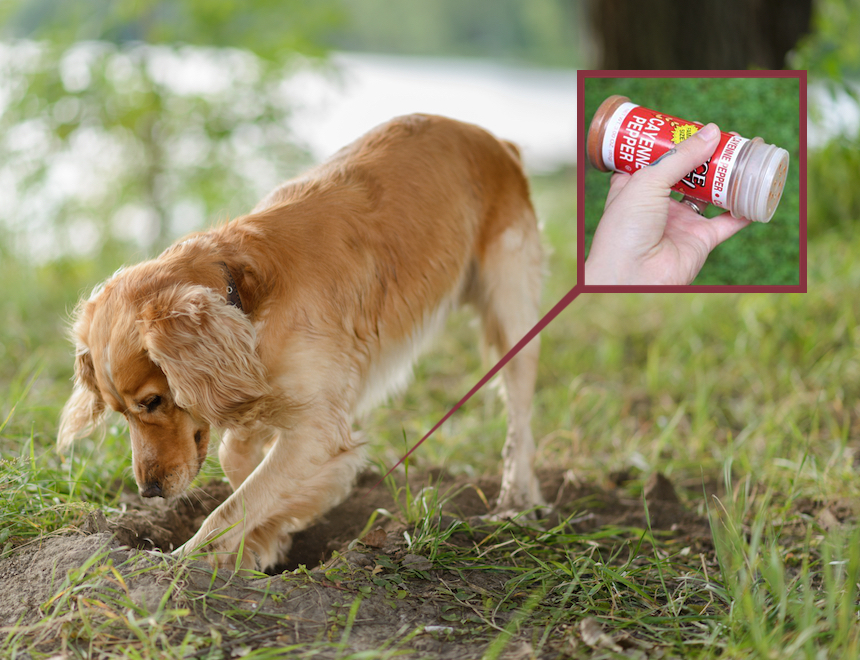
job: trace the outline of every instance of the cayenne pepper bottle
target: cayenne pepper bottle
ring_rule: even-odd
[[[767,223],[774,214],[784,189],[790,157],[786,150],[764,142],[760,137],[749,139],[722,132],[717,148],[709,160],[683,178],[672,189],[689,197],[712,204],[729,211],[736,217]],[[624,96],[612,95],[600,105],[591,123],[587,137],[587,152],[590,162],[601,172],[613,171],[632,173],[651,163],[701,128],[704,124],[684,120],[636,105]]]

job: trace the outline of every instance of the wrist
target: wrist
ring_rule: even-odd
[[[595,256],[593,251],[586,260],[584,266],[583,285],[600,286],[616,286],[623,283],[619,277],[617,269],[610,266],[607,260],[601,259],[600,255]]]

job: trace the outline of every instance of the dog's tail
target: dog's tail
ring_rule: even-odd
[[[501,140],[502,143],[517,162],[522,163],[521,151],[518,146],[514,143],[507,140]]]

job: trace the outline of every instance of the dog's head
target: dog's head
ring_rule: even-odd
[[[166,272],[156,260],[119,273],[77,308],[73,331],[76,353],[74,390],[62,413],[58,442],[61,448],[93,431],[109,407],[126,416],[132,447],[134,475],[142,495],[168,497],[181,493],[192,482],[206,458],[210,426],[225,428],[244,425],[254,418],[270,391],[265,375],[265,369],[256,352],[254,329],[245,314],[226,300],[223,292]]]

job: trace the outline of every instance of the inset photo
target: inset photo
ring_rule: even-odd
[[[806,121],[806,71],[579,71],[578,184],[579,280],[587,290],[635,290],[639,291],[714,290],[806,291]]]

